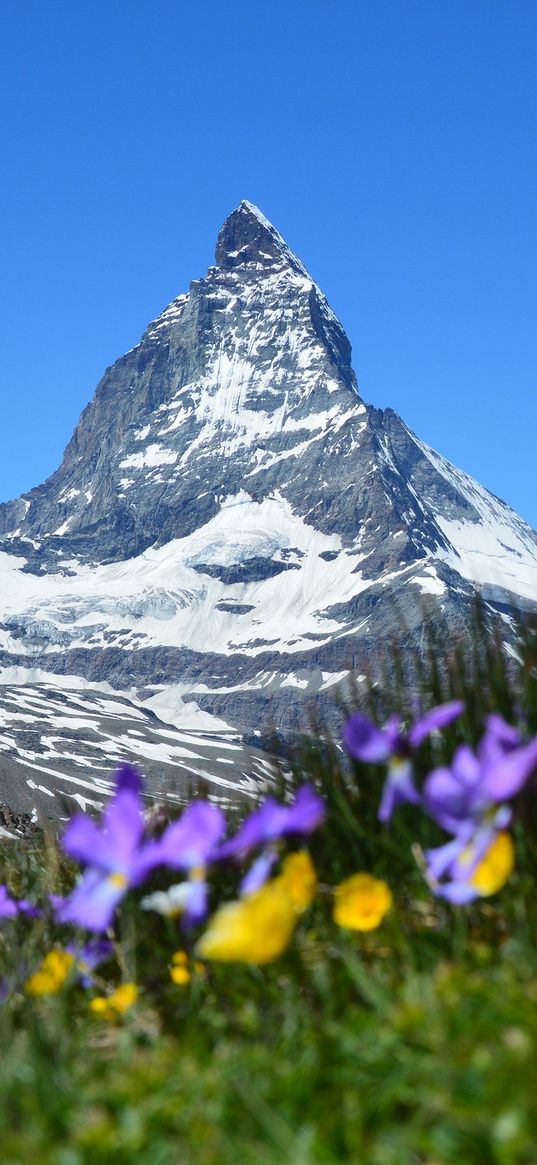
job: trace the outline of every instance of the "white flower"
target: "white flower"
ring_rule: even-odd
[[[153,910],[166,917],[175,917],[183,913],[188,905],[192,894],[192,886],[190,882],[186,881],[171,886],[167,891],[157,891],[145,897],[141,900],[142,909]]]

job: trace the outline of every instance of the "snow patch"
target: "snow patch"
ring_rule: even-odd
[[[178,453],[174,451],[157,444],[151,444],[142,452],[129,455],[119,463],[119,468],[144,468],[148,466],[158,466],[166,464],[172,464],[177,461]]]

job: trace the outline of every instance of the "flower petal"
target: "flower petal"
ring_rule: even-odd
[[[19,904],[13,899],[10,896],[5,885],[0,885],[0,918],[11,918],[16,916],[19,911]]]
[[[434,708],[427,713],[413,724],[409,731],[408,737],[411,747],[417,748],[430,733],[438,729],[445,727],[464,712],[465,704],[461,699],[445,703]]]
[[[182,919],[182,925],[184,929],[188,929],[199,924],[207,918],[208,908],[208,883],[203,879],[193,879],[188,882],[189,888],[189,893]]]
[[[65,852],[70,856],[83,863],[109,870],[114,868],[115,860],[107,838],[94,820],[85,815],[77,814],[69,822],[63,834],[62,845]]]
[[[537,737],[527,745],[511,752],[502,757],[485,773],[484,784],[487,794],[491,801],[503,801],[508,800],[517,794],[527,782],[537,767]]]
[[[271,962],[281,954],[290,941],[298,917],[291,899],[276,880],[266,884],[262,889],[247,898],[224,904],[210,920],[206,931],[197,944],[196,953],[202,958],[260,964]]]
[[[142,779],[140,774],[136,768],[128,763],[124,763],[118,769],[115,774],[116,786],[116,792],[127,790],[140,797],[142,790]]]
[[[279,835],[285,821],[285,807],[269,797],[263,803],[260,807],[248,816],[235,835],[223,843],[218,849],[217,858],[236,857],[240,859],[247,856],[251,849],[270,840]]]
[[[465,831],[461,831],[459,836],[440,846],[426,850],[424,855],[427,863],[427,879],[431,885],[446,875],[451,869],[459,856],[469,844],[473,828],[472,824],[468,823]]]
[[[413,781],[412,763],[408,760],[394,757],[390,762],[378,814],[379,820],[383,822],[388,822],[398,805],[408,802],[419,805],[421,799]]]
[[[212,858],[217,842],[225,829],[225,818],[220,808],[204,801],[198,801],[189,805],[179,820],[168,826],[161,838],[149,852],[149,857],[153,854],[154,864],[165,864],[174,868],[188,870],[198,866],[204,866]]]
[[[424,806],[427,813],[448,832],[457,834],[462,823],[475,815],[475,811],[483,806],[483,796],[478,787],[477,783],[473,786],[462,780],[455,770],[441,767],[432,771],[425,780],[423,791]]]
[[[241,897],[246,896],[255,892],[261,888],[266,882],[277,859],[278,855],[276,851],[271,849],[265,849],[252,865],[241,882],[239,890]]]
[[[132,856],[138,847],[144,831],[144,825],[141,802],[139,794],[129,787],[120,788],[106,809],[104,817],[105,835],[107,844],[115,859],[114,868],[119,869],[128,864]]]
[[[285,813],[285,818],[280,829],[273,832],[273,840],[284,835],[295,834],[306,835],[314,831],[324,818],[325,814],[325,803],[316,793],[311,784],[304,784],[298,790],[293,804],[284,807]]]
[[[355,714],[346,723],[343,730],[343,740],[347,749],[352,756],[364,762],[373,763],[378,763],[386,760],[392,753],[391,743],[387,734],[361,714]]]
[[[312,785],[304,784],[297,792],[293,803],[289,805],[281,805],[272,798],[267,798],[260,808],[250,815],[233,838],[229,839],[220,846],[216,854],[218,858],[236,857],[240,860],[258,845],[263,845],[290,834],[306,835],[312,832],[325,817],[325,803],[316,793]]]
[[[127,885],[119,882],[116,878],[92,867],[85,873],[72,893],[63,903],[57,912],[57,919],[62,922],[70,922],[97,932],[104,931],[111,923],[116,907],[126,893]]]
[[[479,896],[476,888],[468,881],[452,881],[437,885],[433,889],[434,896],[443,898],[454,905],[465,905],[474,900]]]

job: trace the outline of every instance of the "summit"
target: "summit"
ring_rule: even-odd
[[[373,667],[381,644],[394,637],[418,648],[428,623],[448,642],[467,625],[476,592],[488,610],[501,613],[507,631],[516,608],[534,609],[537,592],[537,534],[509,507],[422,442],[391,409],[374,409],[361,398],[346,334],[322,292],[276,229],[252,203],[245,201],[227,218],[217,238],[215,264],[149,324],[139,344],[106,371],[72,436],[59,469],[39,487],[0,508],[0,799],[20,811],[58,812],[58,796],[99,804],[108,793],[110,770],[123,757],[142,765],[153,794],[182,797],[191,780],[208,780],[216,795],[254,794],[270,768],[261,747],[265,730],[295,732],[312,706],[326,707],[341,685]]]

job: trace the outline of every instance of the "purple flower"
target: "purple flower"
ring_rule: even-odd
[[[78,815],[71,820],[64,833],[63,846],[66,853],[89,866],[72,893],[57,907],[57,918],[63,922],[71,922],[97,932],[105,930],[112,920],[116,907],[130,888],[139,885],[155,864],[153,843],[142,844],[144,826],[140,793],[141,783],[138,773],[128,764],[121,766],[116,775],[116,791],[104,814],[102,827],[86,815]]]
[[[305,836],[314,831],[325,817],[325,804],[310,784],[305,784],[298,791],[292,804],[284,806],[269,797],[245,821],[235,836],[219,847],[217,857],[222,858],[232,858],[239,862],[246,858],[255,847],[262,846],[261,852],[241,883],[240,892],[244,895],[253,893],[264,885],[278,856],[275,843],[285,836],[296,835]]]
[[[420,796],[414,784],[411,755],[432,732],[448,725],[464,711],[464,703],[460,701],[451,701],[433,709],[417,720],[405,731],[398,716],[392,716],[381,730],[361,714],[353,715],[345,726],[343,734],[344,743],[352,756],[366,763],[388,763],[388,775],[384,788],[378,816],[381,821],[387,822],[398,805],[405,802],[420,804]]]
[[[535,771],[537,764],[537,736],[531,741],[516,748],[511,748],[503,753],[482,761],[486,794],[492,803],[502,801],[509,800],[521,790]]]
[[[313,832],[325,817],[325,803],[315,792],[311,785],[305,784],[297,791],[294,802],[290,805],[282,805],[270,797],[265,800],[259,809],[254,811],[245,821],[235,836],[219,847],[218,858],[233,857],[240,861],[250,853],[255,847],[276,841],[285,836],[295,834],[303,836]]]
[[[456,837],[445,844],[425,852],[426,866],[426,877],[435,896],[444,898],[453,904],[460,905],[469,903],[480,895],[479,889],[471,879],[476,869],[489,852],[495,841],[507,828],[511,822],[512,812],[508,806],[502,805],[495,811],[488,814],[474,828],[468,821]]]
[[[158,852],[160,864],[165,864],[177,869],[191,870],[197,867],[205,867],[215,855],[217,844],[225,829],[225,819],[221,809],[205,801],[195,801],[187,807],[179,820],[169,825],[159,840],[154,843],[154,849]]]
[[[392,716],[381,730],[360,713],[352,716],[345,726],[343,735],[345,744],[351,755],[365,762],[378,763],[389,759],[394,756],[402,758],[409,757],[431,732],[448,725],[464,711],[464,703],[460,701],[452,701],[436,707],[414,722],[407,731],[404,731],[398,716]]]
[[[412,762],[394,755],[388,763],[388,775],[384,785],[381,801],[378,813],[379,820],[384,823],[389,821],[398,805],[406,802],[414,804],[420,804],[420,796],[414,784]]]
[[[70,943],[66,945],[66,951],[74,956],[76,967],[81,985],[85,987],[93,986],[94,978],[91,972],[101,964],[109,959],[113,952],[113,943],[103,939],[94,939],[81,946],[76,943]]]
[[[40,912],[25,899],[15,900],[9,894],[6,886],[3,883],[0,887],[0,919],[9,918],[13,918],[21,914],[36,917]]]
[[[225,829],[225,819],[221,809],[207,802],[197,801],[188,806],[179,820],[168,826],[159,840],[154,843],[151,851],[154,862],[187,871],[189,875],[188,881],[175,888],[175,902],[180,903],[183,926],[187,927],[197,924],[206,917],[208,906],[208,887],[206,879],[206,867],[216,856],[217,844]],[[152,905],[152,899],[162,898],[161,894],[145,900]]]
[[[423,791],[423,802],[427,813],[449,833],[457,834],[466,823],[475,821],[487,806],[482,789],[482,766],[468,745],[463,745],[456,750],[451,767],[441,767],[432,771],[426,779]]]
[[[523,744],[523,739],[518,730],[507,722],[498,713],[488,714],[485,720],[485,732],[479,746],[478,753],[482,761],[491,762],[495,759],[514,750]]]
[[[426,852],[426,876],[435,894],[457,904],[470,902],[482,892],[473,878],[476,869],[488,853],[494,852],[506,855],[509,862],[512,843],[501,838],[511,821],[513,812],[508,803],[525,785],[537,767],[537,737],[525,745],[517,730],[497,715],[487,717],[485,732],[475,754],[467,745],[457,749],[451,767],[439,768],[430,773],[424,784],[423,803],[426,812],[447,832],[453,835],[451,840],[441,846]]]
[[[458,834],[470,823],[473,827],[496,805],[508,801],[521,790],[537,766],[537,737],[527,744],[521,744],[516,730],[504,731],[511,728],[497,717],[493,723],[487,720],[487,730],[475,755],[466,744],[457,749],[451,767],[443,767],[432,771],[424,783],[423,802],[427,813],[449,833]]]

